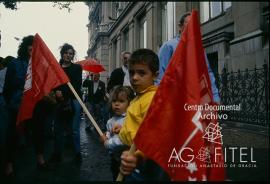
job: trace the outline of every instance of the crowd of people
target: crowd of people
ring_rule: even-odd
[[[111,170],[114,181],[120,171],[125,177],[125,181],[164,180],[169,180],[167,174],[156,164],[152,161],[146,158],[140,150],[136,150],[134,154],[129,154],[128,151],[144,118],[175,49],[180,39],[181,34],[185,27],[190,17],[190,13],[186,13],[179,21],[179,35],[175,38],[163,44],[159,51],[158,55],[153,51],[149,49],[138,49],[131,53],[127,51],[122,52],[121,57],[123,65],[112,72],[107,85],[100,79],[100,73],[92,73],[82,82],[82,70],[81,66],[73,62],[76,52],[72,45],[66,43],[61,46],[60,54],[61,58],[59,63],[66,74],[79,96],[82,97],[81,87],[87,88],[87,94],[84,100],[85,104],[104,133],[100,138],[111,158]],[[24,123],[26,129],[28,124],[32,128],[33,136],[33,143],[36,151],[37,169],[42,170],[46,170],[50,168],[50,164],[62,161],[64,147],[64,141],[69,141],[73,143],[74,149],[74,159],[78,162],[82,162],[80,143],[80,126],[82,109],[78,101],[67,85],[64,84],[51,91],[51,93],[41,99],[36,105],[32,118]],[[3,165],[3,175],[11,178],[14,174],[13,164],[17,145],[21,135],[16,128],[16,119],[23,93],[26,73],[31,54],[33,39],[34,37],[31,35],[24,38],[18,49],[18,58],[11,57],[1,58],[0,67],[0,86],[1,152],[1,165]],[[46,129],[52,125],[54,128],[54,150],[49,160],[44,160],[44,142]],[[206,59],[211,82],[211,85],[215,101],[219,103],[219,97],[212,72]],[[86,130],[94,129],[89,122]],[[67,136],[67,140],[63,139]]]

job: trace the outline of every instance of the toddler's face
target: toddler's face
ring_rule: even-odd
[[[129,104],[128,99],[126,94],[122,92],[120,92],[117,97],[117,98],[112,100],[112,108],[113,112],[117,115],[121,115],[126,112],[127,109]]]
[[[138,93],[144,90],[148,87],[154,84],[154,79],[156,78],[156,74],[153,74],[153,73],[150,69],[148,65],[143,63],[137,63],[135,64],[130,66],[129,70],[130,78],[130,82],[134,90]]]

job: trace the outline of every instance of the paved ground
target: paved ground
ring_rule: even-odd
[[[270,179],[269,176],[269,134],[262,134],[258,132],[252,130],[248,130],[244,128],[228,127],[223,127],[222,133],[223,135],[223,147],[227,149],[227,154],[228,166],[226,170],[227,172],[227,176],[229,180],[238,181],[266,181]],[[241,155],[242,161],[240,165],[240,149],[242,149],[242,157]],[[235,149],[234,156],[232,154],[231,149]],[[233,156],[235,160],[233,166],[232,159]],[[230,167],[230,162],[232,164]]]
[[[86,181],[112,181],[112,177],[110,171],[110,160],[108,154],[98,139],[97,133],[93,132],[90,133],[85,131],[85,124],[84,119],[82,119],[81,128],[81,143],[83,160],[81,164],[77,164],[73,159],[74,154],[71,148],[71,145],[66,145],[63,162],[54,166],[52,171],[41,172],[36,169],[34,149],[30,146],[24,149],[18,150],[15,165],[16,176],[15,181],[20,183],[25,182],[43,183],[54,182],[59,182],[63,183],[70,182],[72,183]],[[237,128],[223,127],[222,131],[223,137],[223,146],[227,148],[232,147],[236,147],[234,154],[235,162],[234,160],[235,166],[228,165],[226,169],[228,180],[237,181],[247,180],[251,181],[260,180],[269,180],[269,136],[259,134],[255,131],[248,131],[242,128]],[[248,153],[242,157],[250,165],[239,165],[239,153],[240,147],[245,147],[248,149],[243,150]],[[48,140],[45,150],[46,150],[45,156],[47,160],[52,151],[53,140]],[[228,152],[227,156],[228,161],[232,159],[232,153]],[[256,161],[256,163],[250,164],[251,160]],[[254,149],[251,151],[251,147]],[[253,155],[251,159],[251,154]]]
[[[103,146],[98,139],[97,133],[93,132],[85,132],[85,123],[82,119],[81,128],[81,151],[83,160],[81,164],[78,164],[74,159],[74,153],[72,149],[72,146],[67,144],[65,148],[64,157],[62,162],[58,164],[53,165],[52,171],[38,171],[36,168],[35,156],[33,147],[30,147],[19,150],[17,154],[17,158],[15,164],[16,177],[15,181],[22,182],[33,182],[35,183],[40,182],[44,183],[51,182],[66,182],[89,181],[111,181],[112,179],[110,168],[110,160],[107,152]],[[48,140],[45,150],[46,150],[45,157],[47,160],[51,154],[52,150],[53,140]]]

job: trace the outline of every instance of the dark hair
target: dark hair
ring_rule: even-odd
[[[63,61],[62,60],[63,56],[66,52],[67,50],[72,49],[74,53],[74,56],[73,54],[72,60],[73,60],[76,53],[76,52],[72,45],[71,45],[67,43],[66,43],[60,47],[61,51],[60,49],[61,60],[60,58],[60,63],[61,65]]]
[[[139,49],[135,51],[131,54],[131,55],[128,61],[128,65],[132,65],[131,66],[137,63],[140,63],[147,64],[152,72],[153,73],[155,74],[159,69],[159,59],[155,52],[149,49]]]
[[[121,93],[125,93],[127,96],[128,102],[132,101],[135,96],[134,92],[130,86],[124,86],[116,85],[118,86],[113,86],[115,87],[111,90],[110,95],[110,105],[114,99],[118,99],[119,94]]]
[[[184,25],[185,19],[186,17],[192,15],[190,14],[192,13],[188,12],[184,14],[183,14],[180,19],[179,21],[179,25],[182,26]]]
[[[29,53],[28,52],[28,47],[31,46],[32,46],[34,37],[33,35],[29,35],[29,36],[24,37],[22,40],[21,44],[19,46],[17,54],[18,54],[18,58],[21,59],[27,59],[27,61],[30,57]]]

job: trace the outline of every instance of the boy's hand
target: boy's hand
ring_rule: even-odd
[[[115,134],[119,134],[120,130],[121,130],[122,126],[118,124],[114,125],[114,127],[112,128],[112,132]]]
[[[121,160],[120,171],[123,175],[127,175],[131,174],[136,167],[138,162],[138,158],[133,154],[129,154],[129,151],[124,151],[121,156]]]
[[[102,135],[101,137],[100,135],[100,140],[103,144],[104,143],[106,142],[108,138],[107,139],[106,135]]]

